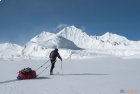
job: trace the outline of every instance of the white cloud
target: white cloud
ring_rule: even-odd
[[[85,26],[81,26],[81,28],[84,32],[86,30]]]
[[[57,27],[57,29],[61,29],[70,25],[66,24],[59,24]]]
[[[1,1],[2,0],[0,0],[0,1]]]

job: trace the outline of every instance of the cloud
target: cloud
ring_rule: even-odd
[[[85,31],[86,29],[86,27],[85,26],[81,26],[82,31]]]
[[[63,24],[59,24],[57,27],[58,32],[60,30],[61,30],[66,27],[71,26],[73,25]],[[77,27],[83,31],[86,31],[86,27],[84,26],[79,26],[81,27]]]
[[[2,0],[0,0],[0,1],[1,1]]]
[[[59,30],[68,26],[71,26],[67,24],[60,24],[57,26],[57,30],[58,28]]]

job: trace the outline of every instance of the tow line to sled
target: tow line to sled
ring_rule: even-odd
[[[43,64],[38,68],[36,70],[32,70],[32,69],[28,67],[29,68],[25,68],[18,72],[18,76],[17,79],[20,80],[33,79],[37,77],[44,72],[47,68],[51,66],[52,64],[49,65],[45,67],[44,68],[40,73],[36,74],[37,71],[47,64],[50,60],[49,60]]]

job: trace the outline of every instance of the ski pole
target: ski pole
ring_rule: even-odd
[[[61,68],[62,74],[63,76],[63,71],[62,60],[61,62]]]

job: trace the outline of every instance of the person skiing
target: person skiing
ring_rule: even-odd
[[[58,49],[56,48],[55,50],[51,51],[50,55],[49,56],[51,62],[50,75],[53,75],[53,70],[55,66],[56,58],[58,57],[62,62],[62,59],[59,53],[58,54]]]

